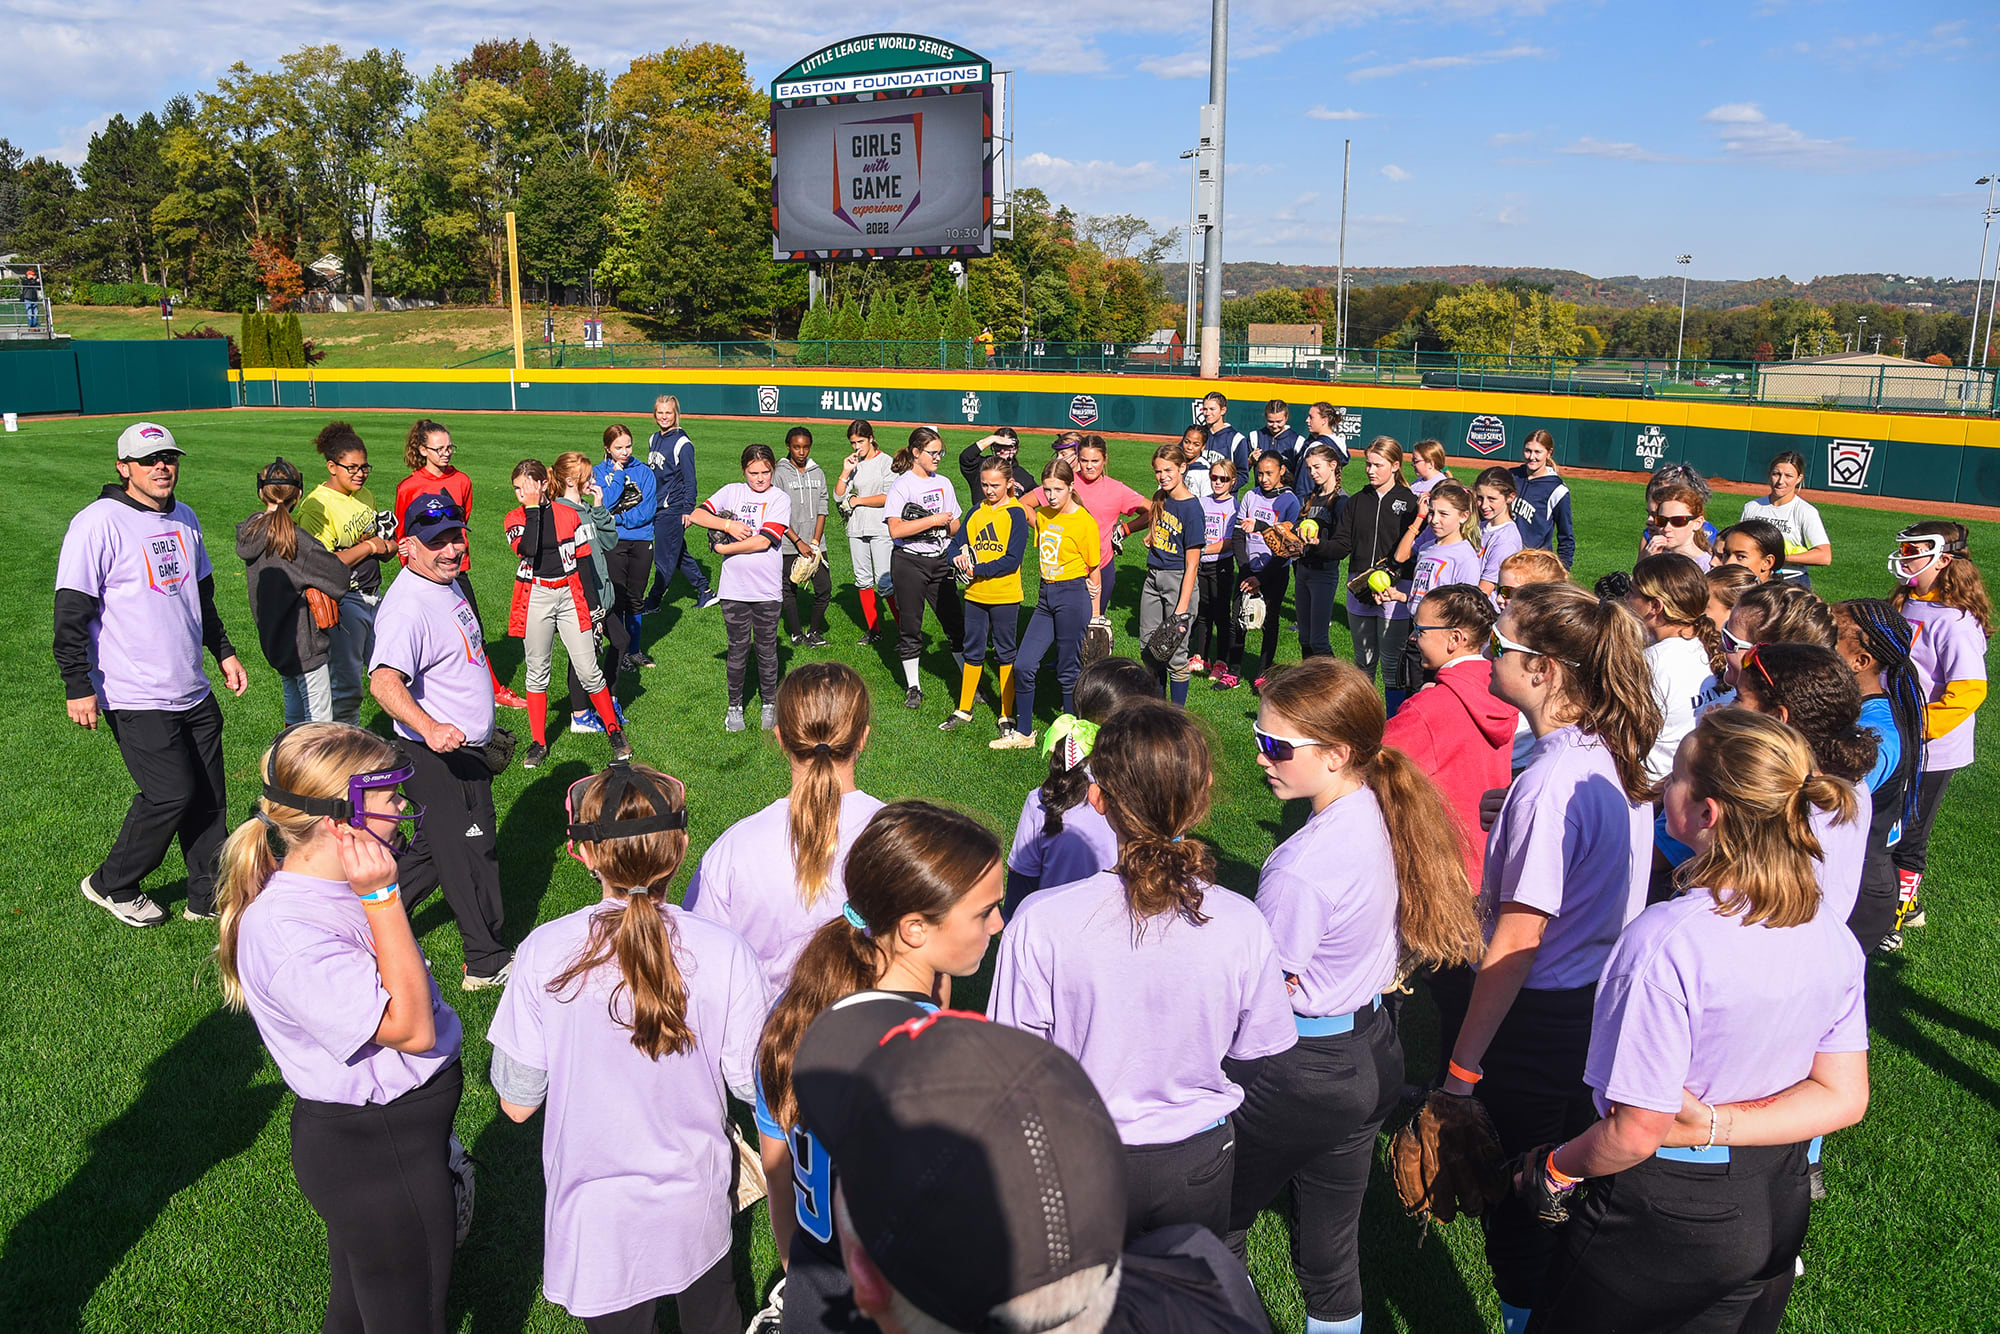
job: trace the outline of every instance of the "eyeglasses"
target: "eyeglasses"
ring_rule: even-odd
[[[1731,633],[1725,626],[1720,629],[1721,644],[1726,654],[1743,654],[1754,649],[1755,645],[1753,641],[1744,640]]]
[[[336,462],[332,466],[339,468],[351,476],[359,477],[368,475],[372,470],[372,464],[365,462],[355,465]]]
[[[159,451],[140,458],[126,460],[131,464],[144,467],[169,466],[178,467],[181,455],[176,451]]]
[[[1320,746],[1328,744],[1310,739],[1276,737],[1253,724],[1253,731],[1260,753],[1274,762],[1282,763],[1291,760],[1299,747]]]
[[[1573,669],[1580,669],[1580,663],[1548,654],[1507,638],[1496,627],[1490,635],[1489,654],[1497,663],[1507,652],[1516,652],[1532,656],[1546,657]]]
[[[944,451],[940,448],[935,448],[918,451],[924,457],[936,459],[941,458]]]
[[[1695,515],[1675,515],[1671,516],[1655,514],[1648,516],[1647,527],[1658,528],[1670,526],[1674,528],[1684,528],[1697,520]]]

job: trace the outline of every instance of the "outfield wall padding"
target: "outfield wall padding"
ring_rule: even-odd
[[[0,409],[25,415],[70,413],[148,415],[162,412],[233,407],[239,399],[228,362],[227,342],[220,339],[146,340],[79,340],[62,347],[15,350],[0,358]]]

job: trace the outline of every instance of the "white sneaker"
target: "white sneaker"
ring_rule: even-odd
[[[490,975],[474,975],[462,967],[461,990],[469,992],[504,987],[509,979],[511,972],[511,957],[498,971]]]
[[[169,920],[167,912],[142,893],[130,901],[123,902],[112,900],[95,890],[87,875],[80,883],[81,892],[85,898],[103,908],[118,920],[129,926],[140,928],[157,926]]]
[[[770,1293],[766,1305],[752,1317],[744,1334],[779,1334],[782,1328],[783,1303],[785,1280],[782,1276]]]
[[[1033,748],[1035,744],[1034,733],[1025,734],[1010,729],[988,743],[990,749],[999,750]]]

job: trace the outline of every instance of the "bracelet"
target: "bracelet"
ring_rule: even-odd
[[[1716,1134],[1718,1109],[1716,1104],[1709,1104],[1709,1131],[1707,1143],[1700,1147],[1704,1150],[1714,1147]]]
[[[375,904],[387,902],[397,897],[399,886],[399,882],[392,882],[381,889],[370,894],[358,896],[364,904]]]
[[[1470,1071],[1453,1060],[1448,1060],[1448,1074],[1469,1085],[1476,1085],[1483,1077],[1483,1072]]]
[[[399,896],[392,886],[387,898],[377,899],[370,897],[364,897],[362,901],[365,909],[372,912],[399,904]]]
[[[1545,1162],[1545,1175],[1548,1182],[1554,1189],[1566,1191],[1575,1187],[1583,1178],[1564,1174],[1554,1163],[1555,1154],[1564,1146],[1560,1146],[1551,1151]]]

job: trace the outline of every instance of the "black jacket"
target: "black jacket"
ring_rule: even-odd
[[[1301,495],[1301,526],[1308,518],[1318,524],[1318,535],[1315,541],[1308,543],[1306,551],[1296,562],[1306,569],[1323,570],[1337,565],[1342,556],[1334,552],[1343,518],[1353,504],[1353,497],[1338,491],[1331,497],[1323,497],[1313,489]]]
[[[970,498],[976,507],[982,495],[980,477],[986,460],[993,456],[983,453],[977,443],[966,447],[959,456],[959,467],[968,484]],[[1034,489],[1038,484],[1034,476],[1018,463],[1018,454],[1011,473],[1012,493],[1016,499]]]
[[[1349,559],[1349,579],[1364,573],[1379,560],[1390,559],[1417,513],[1417,496],[1400,482],[1383,495],[1371,487],[1350,498],[1341,513],[1335,537],[1314,554],[1325,560]],[[1399,564],[1392,561],[1388,567],[1398,581],[1414,577],[1414,559]]]

